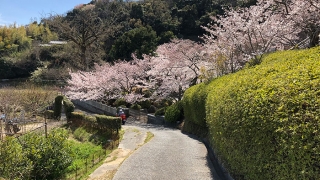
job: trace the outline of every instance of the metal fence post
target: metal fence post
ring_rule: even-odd
[[[47,121],[45,117],[45,136],[47,139]]]
[[[92,160],[92,168],[94,165],[94,155],[93,153]]]

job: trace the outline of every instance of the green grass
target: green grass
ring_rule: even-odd
[[[149,142],[154,136],[154,134],[148,131],[147,134],[147,136],[144,142],[145,143]]]
[[[68,172],[67,177],[73,176],[73,177],[77,176],[78,178],[87,175],[87,173],[94,171],[96,165],[102,163],[106,156],[106,155],[111,152],[109,151],[104,150],[101,146],[93,144],[94,143],[88,142],[81,143],[79,142],[74,140],[70,140],[70,145],[72,150],[72,154],[73,160],[72,165],[68,167]]]
[[[114,148],[116,148],[120,141],[121,137],[123,137],[123,130],[119,131],[118,140],[114,140],[113,149],[110,149],[110,146],[105,146],[108,139],[114,138],[116,136],[106,133],[107,134],[102,134],[97,131],[93,131],[89,132],[82,127],[72,127],[72,129],[69,140],[72,151],[73,162],[71,166],[68,167],[68,172],[66,175],[67,178],[85,179],[97,168],[103,163],[108,154],[110,154]]]

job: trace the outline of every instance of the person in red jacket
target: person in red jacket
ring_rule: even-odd
[[[121,116],[122,124],[123,125],[124,125],[126,121],[126,116],[122,109],[120,109],[118,115],[120,118]]]

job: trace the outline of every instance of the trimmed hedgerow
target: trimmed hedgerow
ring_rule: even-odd
[[[75,126],[83,126],[85,123],[86,115],[82,112],[71,112],[69,122],[70,122]]]
[[[116,117],[103,115],[97,115],[93,116],[85,115],[84,113],[80,112],[72,112],[70,116],[70,120],[74,126],[81,127],[79,126],[84,127],[89,130],[91,130],[95,129],[103,131],[108,130],[112,130],[117,131],[122,128],[121,127],[122,122],[120,117]]]
[[[74,104],[66,97],[64,97],[63,102],[64,107],[66,116],[67,118],[67,120],[69,120],[71,116],[71,112],[73,112],[75,108]]]
[[[99,129],[103,130],[106,129],[116,130],[117,131],[121,129],[122,121],[120,117],[116,117],[103,115],[97,115],[95,116],[98,124],[99,125]]]
[[[320,127],[320,55],[320,48],[314,48],[309,50],[279,52],[266,56],[261,64],[215,80],[210,83],[211,88],[206,101],[206,118],[209,130],[210,141],[218,154],[235,179],[320,179]]]
[[[171,105],[172,106],[167,107],[166,111],[165,112],[165,121],[167,122],[171,122],[171,123],[179,121],[183,118],[183,109],[181,101],[180,101],[176,103]]]
[[[191,87],[185,91],[182,103],[184,111],[185,121],[184,125],[182,129],[185,132],[196,134],[200,136],[202,136],[206,135],[207,131],[206,118],[206,112],[205,105],[208,92],[208,89],[206,85],[202,83]]]

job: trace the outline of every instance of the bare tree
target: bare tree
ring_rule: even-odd
[[[46,21],[51,27],[56,32],[60,35],[60,37],[76,44],[76,46],[80,52],[80,61],[84,66],[84,70],[88,71],[91,65],[93,65],[89,50],[93,45],[98,45],[100,41],[103,37],[112,33],[111,26],[115,20],[114,16],[106,19],[101,19],[98,14],[93,5],[88,5],[86,6],[79,6],[66,14],[67,15],[55,15],[51,14],[46,20]]]

